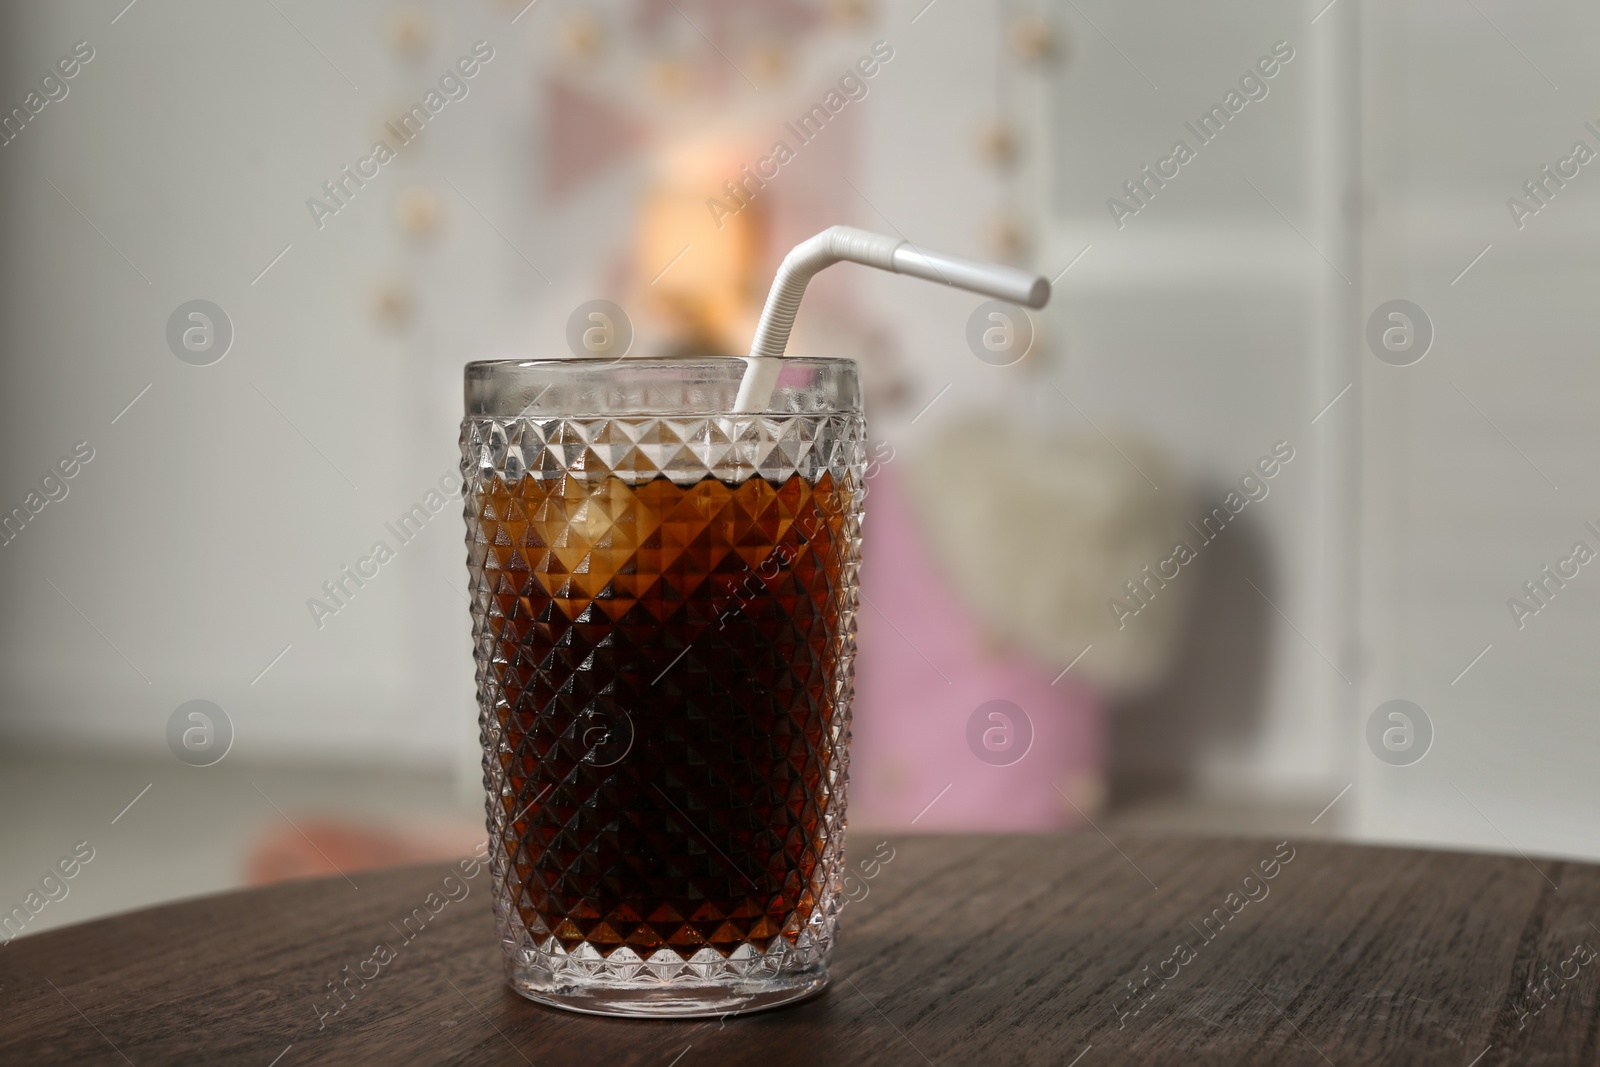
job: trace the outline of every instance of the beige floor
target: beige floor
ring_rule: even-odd
[[[330,767],[259,767],[229,760],[210,768],[191,768],[169,757],[147,760],[8,751],[0,759],[0,910],[8,913],[77,842],[88,841],[95,856],[67,885],[67,896],[47,904],[28,925],[28,933],[167,901],[234,889],[243,884],[251,846],[294,821],[333,816],[377,826],[482,832],[482,807],[472,804],[449,776]]]
[[[212,768],[190,768],[168,757],[143,759],[11,751],[0,754],[0,913],[11,911],[51,868],[81,840],[93,846],[95,856],[67,885],[67,896],[47,904],[27,926],[27,933],[184,898],[230,890],[243,886],[250,848],[265,837],[314,818],[335,818],[373,826],[474,838],[482,829],[482,809],[469,790],[447,774],[330,767],[254,766],[230,759]],[[1288,837],[1324,836],[1338,827],[1334,814],[1310,824],[1317,812],[1302,805],[1199,802],[1188,798],[1145,802],[1110,812],[1096,822],[1111,837],[1136,831]]]

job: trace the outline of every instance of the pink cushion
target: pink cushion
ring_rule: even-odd
[[[854,729],[849,792],[849,823],[860,829],[943,831],[1037,831],[1080,827],[1085,821],[1072,804],[1092,815],[1102,792],[1104,713],[1090,693],[1075,686],[1072,673],[1050,684],[1066,664],[1048,665],[985,647],[971,613],[959,604],[923,549],[919,526],[896,469],[886,465],[870,479],[866,507]],[[969,723],[977,708],[998,699],[1020,706],[1032,728],[1032,743],[1014,763],[996,766],[980,759],[969,744]],[[1012,723],[1009,746],[1006,720],[984,717],[973,734],[980,750],[986,732],[997,762],[1017,757],[1023,727]],[[981,564],[982,546],[973,546],[973,565]]]

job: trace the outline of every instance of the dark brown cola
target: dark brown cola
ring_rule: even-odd
[[[710,478],[682,486],[662,476],[633,485],[613,475],[596,482],[567,475],[487,480],[469,494],[468,536],[490,808],[510,899],[538,943],[573,951],[586,943],[605,956],[626,944],[643,957],[665,946],[687,958],[709,945],[724,956],[747,944],[764,953],[776,937],[797,937],[837,872],[848,728],[858,529],[845,494],[826,473],[814,484],[795,474],[780,484],[755,477],[733,484]]]

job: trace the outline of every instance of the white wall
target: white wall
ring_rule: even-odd
[[[979,256],[990,220],[1009,208],[1034,236],[1033,263],[1051,276],[1092,245],[1057,287],[1039,368],[1097,423],[1153,438],[1173,455],[1198,514],[1279,438],[1299,453],[1207,583],[1198,618],[1223,649],[1129,712],[1131,760],[1194,759],[1203,789],[1327,798],[1354,781],[1341,807],[1360,834],[1597,854],[1588,637],[1600,618],[1588,570],[1519,633],[1504,602],[1600,517],[1593,475],[1588,271],[1600,181],[1587,170],[1519,233],[1503,200],[1598,121],[1589,54],[1600,16],[1479,0],[1527,59],[1468,4],[1341,1],[1313,25],[1320,2],[1042,6],[1061,43],[1057,62],[1034,67],[1009,51],[1001,8],[943,2],[884,3],[874,29],[898,49],[858,116],[864,202],[849,222],[906,232],[931,246]],[[97,456],[1,555],[5,735],[159,750],[170,710],[197,696],[223,705],[252,753],[471,766],[475,743],[459,520],[452,505],[319,632],[304,603],[454,465],[461,362],[488,353],[561,351],[564,318],[623,248],[642,171],[624,166],[553,210],[541,205],[537,82],[558,60],[559,4],[547,0],[511,26],[518,4],[430,4],[430,49],[413,63],[388,43],[396,5],[344,4],[337,19],[304,0],[246,7],[159,2],[33,7],[7,12],[0,100],[9,109],[74,41],[89,39],[97,56],[1,156],[0,506],[9,509],[79,439]],[[1000,404],[1025,418],[1089,429],[1033,377],[997,375],[960,342],[970,303],[896,278],[860,277],[851,289],[894,329],[920,398],[955,383],[931,418],[886,417],[877,429],[908,446],[963,410]],[[419,141],[319,232],[304,201],[479,38],[497,55]],[[1280,39],[1297,57],[1147,208],[1118,229],[1104,203]],[[1359,340],[1364,313],[1394,295],[1419,301],[1439,329],[1433,353],[1410,369],[1379,365]],[[1409,769],[1378,764],[1360,737],[1369,710],[1397,695],[1422,703],[1438,728],[1434,751]],[[165,347],[167,315],[195,296],[220,303],[237,329],[232,352],[214,367],[183,365]],[[1022,167],[1008,186],[974,150],[979,128],[1008,108],[1021,115]],[[440,195],[444,222],[433,244],[417,246],[394,224],[394,197],[416,184]],[[385,286],[414,296],[410,328],[385,327],[372,308]],[[830,67],[826,49],[803,55],[804,77]],[[1310,421],[1348,380],[1355,386],[1316,426]],[[1454,276],[1490,241],[1495,248],[1456,285]],[[1450,681],[1488,643],[1494,647],[1459,683]],[[1359,164],[1365,185],[1353,195],[1342,177]]]
[[[1179,4],[1062,8],[1052,17],[1067,35],[1070,60],[1052,80],[1041,122],[1050,142],[1048,197],[1050,260],[1063,266],[1090,246],[1061,282],[1051,318],[1065,356],[1057,380],[1092,420],[1133,429],[1163,444],[1180,464],[1196,518],[1220,502],[1225,488],[1280,439],[1292,442],[1298,458],[1275,482],[1272,495],[1246,513],[1252,523],[1218,560],[1195,613],[1198,631],[1223,631],[1212,654],[1198,656],[1166,690],[1141,703],[1122,736],[1157,762],[1172,755],[1161,746],[1172,734],[1198,733],[1186,748],[1200,788],[1215,793],[1306,798],[1327,794],[1354,758],[1347,737],[1358,672],[1351,656],[1354,492],[1349,425],[1332,416],[1311,422],[1346,381],[1352,354],[1340,331],[1361,272],[1354,234],[1342,209],[1354,149],[1343,133],[1356,74],[1349,51],[1297,6],[1244,2],[1220,8]],[[1295,53],[1220,134],[1204,146],[1188,129],[1282,40]],[[1115,221],[1106,204],[1142,167],[1168,155],[1180,137],[1198,152],[1134,217]],[[1261,673],[1258,688],[1238,683],[1239,672]]]
[[[193,697],[215,700],[235,719],[239,747],[255,755],[436,761],[475,744],[465,602],[461,519],[454,503],[320,631],[305,601],[380,538],[399,545],[384,529],[455,466],[460,364],[498,340],[514,302],[537,303],[545,284],[444,182],[453,180],[485,214],[525,231],[520,187],[529,166],[524,143],[507,135],[527,124],[529,30],[489,4],[435,18],[431,50],[415,64],[398,58],[385,40],[391,5],[369,2],[332,19],[315,4],[279,4],[315,47],[271,7],[138,3],[112,24],[118,7],[35,6],[10,13],[0,99],[15,101],[75,40],[89,40],[96,57],[0,157],[5,209],[5,350],[0,497],[9,509],[72,443],[87,438],[97,456],[0,556],[8,732],[158,750],[170,710]],[[385,120],[416,100],[477,39],[490,39],[498,54],[422,136],[319,231],[304,203],[342,165],[365,155]],[[223,306],[237,331],[230,353],[211,367],[187,366],[166,349],[165,322],[176,305],[200,296]],[[415,248],[392,221],[396,195],[419,183],[442,195],[445,224],[432,248]],[[378,292],[391,284],[415,294],[416,324],[406,333],[386,329],[373,311]],[[148,385],[150,390],[113,425],[113,417]],[[283,659],[252,683],[286,645]]]
[[[1501,2],[1470,7],[1432,1],[1399,6],[1365,5],[1364,49],[1370,57],[1367,141],[1372,202],[1369,306],[1400,295],[1426,308],[1437,332],[1433,349],[1421,363],[1400,369],[1365,360],[1360,387],[1366,396],[1364,652],[1371,665],[1369,704],[1403,696],[1425,708],[1436,730],[1433,752],[1412,767],[1392,768],[1367,760],[1355,790],[1364,834],[1593,857],[1598,855],[1594,641],[1600,630],[1600,586],[1588,567],[1520,630],[1505,602],[1581,539],[1600,550],[1600,540],[1582,527],[1600,513],[1600,483],[1588,459],[1596,448],[1593,318],[1596,271],[1592,250],[1600,217],[1600,174],[1590,165],[1519,231],[1505,201],[1580,139],[1600,150],[1585,120],[1600,120],[1592,47],[1600,34],[1600,15],[1573,5],[1532,8]],[[1490,244],[1490,251],[1456,282],[1469,263]]]

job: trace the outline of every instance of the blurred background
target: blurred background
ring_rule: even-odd
[[[21,903],[55,861],[86,840],[97,858],[24,932],[231,887],[467,853],[484,832],[456,448],[464,361],[577,353],[591,300],[616,304],[633,335],[630,356],[744,352],[774,268],[791,245],[830,224],[849,223],[958,255],[1012,262],[1053,279],[1055,299],[1032,315],[903,278],[839,266],[812,285],[789,351],[860,359],[872,439],[851,803],[851,827],[876,832],[1128,830],[1339,837],[1598,858],[1594,644],[1600,625],[1600,485],[1592,336],[1600,140],[1599,11],[1497,0],[970,3],[953,0],[465,0],[461,2],[98,0],[0,9],[0,628],[0,911]],[[341,575],[382,541],[393,556],[357,587]]]

